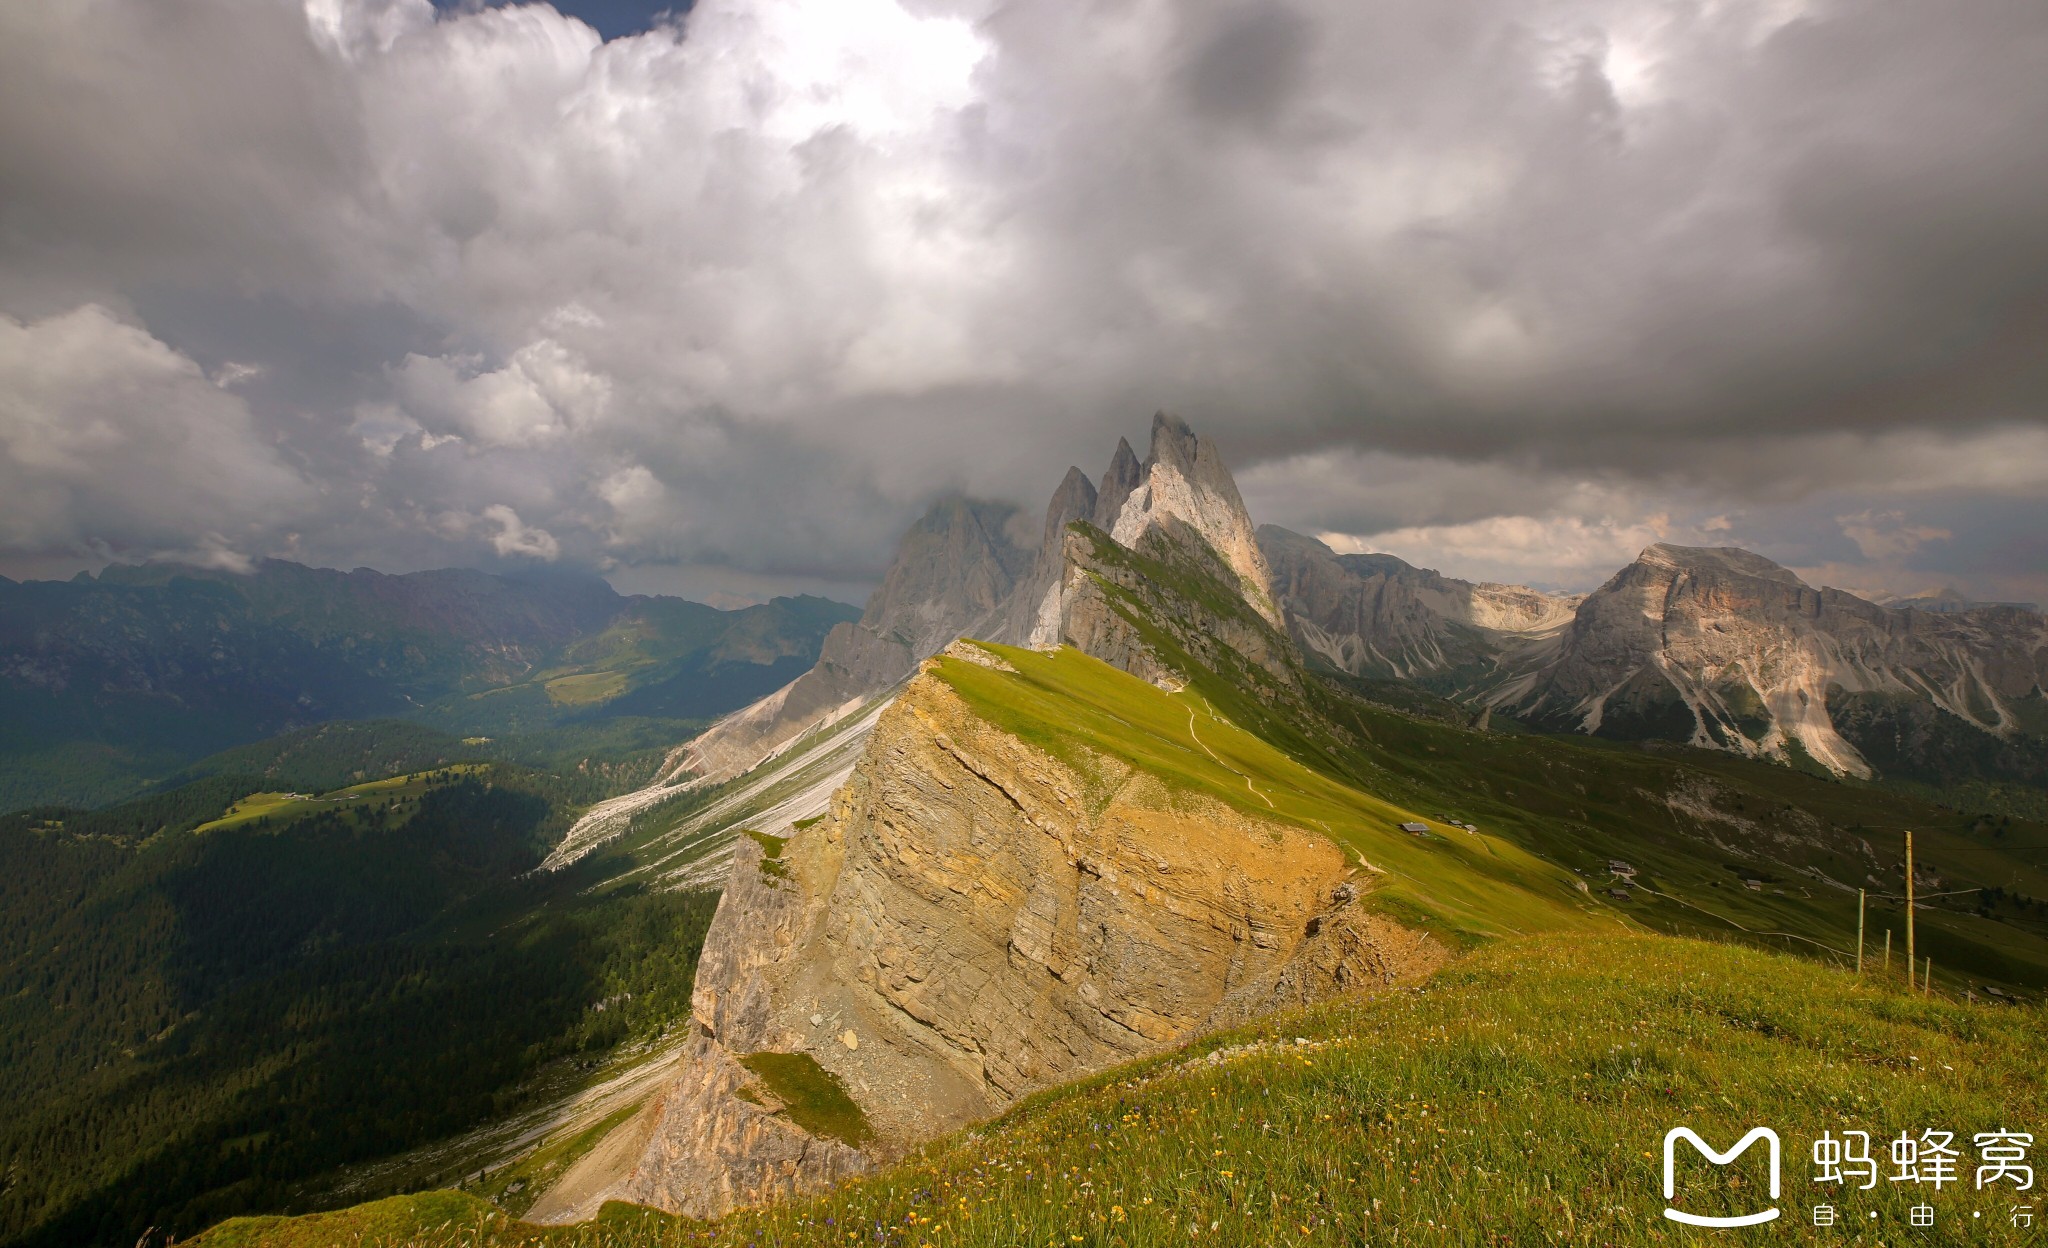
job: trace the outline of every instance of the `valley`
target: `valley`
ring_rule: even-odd
[[[1162,414],[1144,459],[1121,443],[1099,483],[1071,469],[1031,543],[1006,507],[949,499],[917,523],[867,610],[822,632],[810,667],[706,727],[625,711],[686,707],[705,671],[667,625],[623,626],[406,718],[329,722],[192,761],[164,792],[102,809],[44,806],[5,817],[6,1052],[41,1054],[11,1096],[30,1111],[0,1144],[4,1243],[121,1242],[151,1226],[204,1234],[203,1244],[841,1241],[852,1224],[888,1243],[1030,1239],[1335,1243],[1384,1224],[1412,1243],[1468,1243],[1474,1216],[1511,1229],[1563,1210],[1571,1242],[1657,1242],[1622,1196],[1638,1160],[1585,1155],[1576,1142],[1618,1136],[1629,1105],[1695,1105],[1723,1126],[1798,1097],[1843,1095],[1828,1055],[1976,1029],[1940,1050],[1983,1077],[1943,1092],[1887,1066],[1871,1114],[1932,1094],[1961,1112],[2039,1094],[2038,1023],[2048,979],[2048,829],[2027,771],[2044,644],[2008,607],[1929,612],[1830,600],[1751,556],[1660,547],[1583,599],[1463,582],[1253,524],[1214,445]],[[1853,698],[1871,696],[1983,764],[1916,771],[1877,745]],[[1915,831],[1914,989],[1907,989],[1902,835]],[[1422,1108],[1494,1124],[1461,1140],[1412,1134]],[[1541,1155],[1571,1200],[1536,1195],[1515,1148]],[[446,708],[502,701],[504,736]],[[1494,1192],[1458,1206],[1443,1165]]]

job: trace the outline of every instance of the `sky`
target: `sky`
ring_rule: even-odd
[[[1875,595],[1952,585],[1978,598],[2048,600],[2048,11],[2032,0],[1882,5],[1857,0],[758,0],[439,7],[424,0],[100,0],[0,6],[0,575],[62,576],[117,560],[180,559],[236,569],[270,556],[329,566],[591,569],[623,588],[728,603],[805,590],[859,600],[921,509],[956,490],[1040,509],[1070,462],[1099,473],[1120,434],[1139,441],[1156,409],[1175,410],[1222,446],[1256,518],[1472,578],[1589,589],[1654,541],[1750,547],[1825,583]]]

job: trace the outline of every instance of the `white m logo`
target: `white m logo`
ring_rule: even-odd
[[[1773,1130],[1763,1127],[1754,1128],[1724,1154],[1715,1150],[1690,1128],[1680,1127],[1669,1131],[1664,1139],[1663,1152],[1664,1195],[1668,1203],[1675,1198],[1675,1143],[1681,1139],[1690,1143],[1714,1165],[1727,1165],[1759,1139],[1767,1141],[1770,1167],[1770,1197],[1775,1203],[1780,1195],[1781,1141]],[[1776,1219],[1781,1211],[1775,1207],[1753,1214],[1730,1217],[1715,1217],[1691,1214],[1667,1206],[1664,1215],[1667,1219],[1691,1225],[1709,1227],[1734,1227],[1756,1225]]]

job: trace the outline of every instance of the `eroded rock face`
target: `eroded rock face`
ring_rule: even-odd
[[[865,1171],[871,1163],[860,1151],[839,1141],[810,1135],[782,1116],[772,1098],[750,1088],[752,1077],[727,1050],[708,1037],[697,1037],[680,1065],[680,1072],[647,1111],[655,1120],[632,1170],[608,1197],[707,1220],[737,1207],[796,1197]],[[759,1101],[738,1095],[745,1088]]]
[[[1224,806],[1171,795],[1150,777],[1078,772],[974,717],[946,685],[927,680],[888,717],[887,765],[858,770],[838,809],[798,857],[834,877],[818,965],[786,981],[797,995],[842,993],[882,1046],[943,1062],[927,1089],[902,1088],[947,1116],[998,1108],[1030,1092],[1294,1000],[1389,980],[1410,950],[1383,949],[1355,904],[1354,871],[1336,845],[1313,833],[1250,818]],[[873,1077],[861,1053],[832,1055],[851,1082]]]
[[[1191,529],[1216,553],[1235,576],[1239,595],[1273,628],[1284,628],[1283,618],[1270,592],[1271,575],[1233,478],[1213,443],[1195,434],[1178,418],[1163,412],[1155,415],[1149,456],[1141,468],[1138,481],[1124,499],[1107,531],[1118,544],[1135,549],[1144,532],[1170,518]]]
[[[914,680],[876,726],[866,754],[822,821],[795,837],[775,863],[745,840],[703,953],[693,1007],[700,1038],[616,1195],[702,1216],[824,1186],[911,1145],[988,1115],[1037,1090],[1275,1008],[1426,973],[1445,957],[1437,943],[1363,910],[1357,898],[1368,882],[1325,837],[1166,788],[1110,759],[1062,762],[977,716],[943,679],[928,673]],[[843,1082],[877,1135],[865,1152],[788,1135],[796,1129],[736,1095],[746,1079],[736,1057],[763,1049],[808,1053]],[[955,651],[971,661],[1001,662],[964,642]]]
[[[882,585],[870,599],[859,622],[837,624],[825,638],[817,665],[788,686],[724,719],[689,744],[685,767],[698,775],[721,780],[745,771],[788,742],[855,710],[909,676],[920,662],[963,634],[1001,636],[1017,583],[1032,569],[1034,552],[1012,540],[1013,507],[951,497],[933,505],[904,537]]]
[[[1285,611],[1290,634],[1303,651],[1351,674],[1415,680],[1445,693],[1473,693],[1499,676],[1511,676],[1554,653],[1559,634],[1570,622],[1582,595],[1550,595],[1526,587],[1464,581],[1414,567],[1391,555],[1339,555],[1317,540],[1270,524],[1258,529],[1258,540],[1272,570],[1274,595]]]
[[[1143,619],[1199,665],[1218,672],[1236,672],[1253,683],[1276,689],[1297,689],[1300,681],[1299,660],[1287,637],[1235,591],[1232,574],[1198,532],[1171,516],[1158,518],[1135,538],[1135,548],[1127,548],[1096,531],[1070,530],[1066,535],[1066,573],[1054,623],[1034,640],[1042,644],[1064,643],[1167,689],[1184,686],[1191,673],[1179,671],[1157,653],[1134,620]]]
[[[1869,776],[1871,769],[1861,752],[1837,730],[1833,705],[1860,695],[1891,696],[1926,703],[1987,734],[2017,731],[2025,704],[2038,703],[2048,685],[2048,621],[2011,606],[1942,614],[1883,607],[1837,590],[1810,588],[1788,569],[1740,549],[1693,548],[1656,544],[1585,600],[1524,709],[1551,723],[1609,735],[1666,737],[1780,759],[1794,746],[1837,773]]]

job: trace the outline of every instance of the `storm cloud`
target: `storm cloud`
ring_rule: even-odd
[[[2048,598],[2048,100],[2048,14],[2022,1],[1878,5],[1807,0],[1268,1],[708,0],[682,18],[612,42],[545,5],[439,12],[423,0],[103,0],[0,9],[0,571],[162,556],[377,564],[578,562],[632,587],[745,597],[793,587],[857,594],[920,506],[956,488],[1039,505],[1070,460],[1091,469],[1157,408],[1173,408],[1223,443],[1258,517],[1471,574],[1583,586],[1653,539],[1748,545],[1854,589],[1907,591],[1951,580],[1982,596]]]

